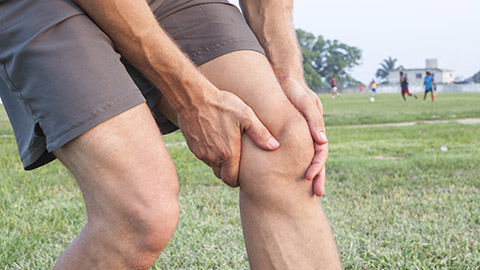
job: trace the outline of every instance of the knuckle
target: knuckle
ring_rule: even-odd
[[[237,180],[236,177],[231,174],[227,174],[229,175],[224,175],[222,179],[223,182],[227,184],[227,185],[231,187],[235,187],[238,186]]]
[[[316,95],[316,99],[315,101],[318,107],[322,112],[323,110],[323,105],[319,97],[317,96]]]
[[[216,159],[223,165],[224,165],[228,164],[234,155],[235,151],[235,149],[231,144],[225,143],[227,144],[220,145],[218,146],[218,150],[216,155]]]
[[[212,167],[214,174],[217,178],[221,179],[221,172],[219,167],[214,167],[216,166]]]
[[[215,156],[209,151],[202,151],[194,154],[199,159],[203,161],[205,163],[210,166],[213,166],[217,164]]]
[[[307,98],[303,98],[299,100],[299,105],[303,108],[308,108],[312,106],[313,104],[311,100],[312,99]]]
[[[225,149],[221,151],[218,158],[223,163],[227,163],[231,160],[233,156],[233,152],[232,151],[228,149]]]
[[[255,116],[254,115],[253,111],[250,107],[246,106],[241,106],[239,109],[239,118],[243,121],[251,121],[250,119]]]
[[[265,140],[270,138],[271,136],[270,132],[265,127],[261,127],[258,131],[257,133],[259,137],[265,139]]]
[[[238,170],[237,170],[233,167],[231,167],[235,165],[228,163],[223,163],[221,167],[221,178],[224,183],[231,187],[236,187],[239,185],[238,182]]]

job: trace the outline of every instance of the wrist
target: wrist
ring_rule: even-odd
[[[176,100],[176,107],[174,107],[178,114],[183,115],[198,115],[199,112],[204,111],[207,107],[212,105],[217,98],[216,98],[220,91],[215,87],[208,84],[204,85],[198,84],[184,90],[180,89],[176,90],[183,93],[177,96]]]
[[[306,82],[303,77],[304,76],[287,76],[289,77],[284,77],[280,80],[279,78],[279,82],[282,88],[285,92],[290,91],[295,91],[308,89],[308,86]]]
[[[197,112],[209,102],[219,91],[216,87],[201,74],[194,66],[189,63],[179,67],[175,67],[161,73],[155,74],[156,76],[151,77],[153,83],[161,90],[166,99],[178,114],[185,115],[196,111]]]

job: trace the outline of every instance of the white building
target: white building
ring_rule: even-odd
[[[410,85],[423,85],[427,70],[434,76],[435,83],[440,84],[452,84],[454,81],[454,74],[453,70],[443,69],[440,68],[439,61],[438,59],[426,59],[426,68],[406,69],[402,67],[397,69],[389,71],[388,84],[399,84],[400,77],[399,74],[402,70],[407,76]]]

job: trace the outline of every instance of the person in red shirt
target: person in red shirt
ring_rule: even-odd
[[[416,95],[409,92],[408,85],[408,79],[407,75],[402,72],[400,72],[400,80],[402,99],[403,97],[404,102],[406,102],[405,94],[409,95],[407,96],[413,96],[416,100],[417,98],[417,96]]]
[[[339,96],[337,85],[337,82],[335,76],[332,76],[332,78],[329,83],[330,83],[331,87],[332,95],[332,100],[335,99],[335,96]]]

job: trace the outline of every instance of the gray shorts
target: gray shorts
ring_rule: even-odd
[[[7,0],[0,2],[0,85],[0,94],[14,131],[21,159],[26,170],[34,169],[55,159],[53,151],[102,122],[116,115],[145,102],[151,109],[163,134],[178,129],[154,108],[162,92],[117,53],[111,41],[84,12],[69,0]],[[148,2],[160,24],[198,66],[229,52],[241,50],[252,50],[264,53],[254,35],[248,27],[238,9],[224,0],[149,0]]]

